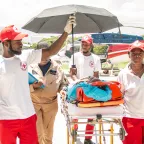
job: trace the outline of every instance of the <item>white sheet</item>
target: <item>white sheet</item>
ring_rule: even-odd
[[[97,116],[95,115],[100,114],[105,116],[109,116],[116,117],[114,116],[123,117],[124,115],[124,109],[123,105],[113,106],[102,107],[88,108],[80,108],[73,104],[69,103],[67,103],[68,108],[68,112],[70,116]]]

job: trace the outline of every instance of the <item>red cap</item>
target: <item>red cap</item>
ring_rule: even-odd
[[[133,43],[132,44],[129,49],[129,51],[134,50],[132,49],[138,48],[144,51],[144,43],[138,40]]]
[[[93,42],[93,40],[91,36],[89,35],[87,35],[83,37],[81,41],[81,42],[85,42],[89,44],[92,44]]]
[[[0,33],[0,40],[3,42],[7,40],[19,40],[23,39],[23,38],[28,36],[28,34],[24,34],[18,31],[19,30],[15,27],[13,26],[15,25],[11,25],[9,26],[8,26],[2,29],[2,31]]]

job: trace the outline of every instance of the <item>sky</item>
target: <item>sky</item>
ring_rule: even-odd
[[[17,27],[21,27],[32,18],[37,15],[43,10],[51,7],[69,4],[74,4],[87,5],[97,7],[104,8],[108,10],[118,17],[119,21],[123,24],[129,26],[135,26],[142,27],[144,28],[144,0],[71,0],[73,1],[67,0],[1,0],[0,5],[0,26],[5,26],[13,24]],[[122,33],[128,33],[140,34],[138,35],[144,34],[144,29],[135,29],[134,31],[128,29],[130,29],[131,28],[127,28],[123,30],[123,27],[122,29]],[[118,30],[114,30],[115,33]]]

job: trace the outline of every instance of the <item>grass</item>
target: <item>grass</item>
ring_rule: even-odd
[[[125,67],[128,63],[129,62],[122,62],[124,63],[119,63],[118,66],[119,69],[121,69]]]
[[[68,70],[69,69],[69,65],[67,63],[63,63],[61,67],[63,70]]]
[[[129,63],[127,62],[124,62],[116,64],[112,67],[115,69],[116,68],[122,69]],[[110,69],[111,67],[111,65],[106,63],[103,63],[102,66],[102,68]]]

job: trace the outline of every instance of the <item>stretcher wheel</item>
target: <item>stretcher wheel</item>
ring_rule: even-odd
[[[96,116],[98,120],[101,120],[102,119],[102,115],[101,114],[97,114]]]
[[[122,128],[120,128],[119,131],[120,136],[120,140],[122,140],[122,142],[125,138],[125,130]]]
[[[77,131],[76,130],[72,130],[72,135],[74,143],[75,142],[77,141]]]

